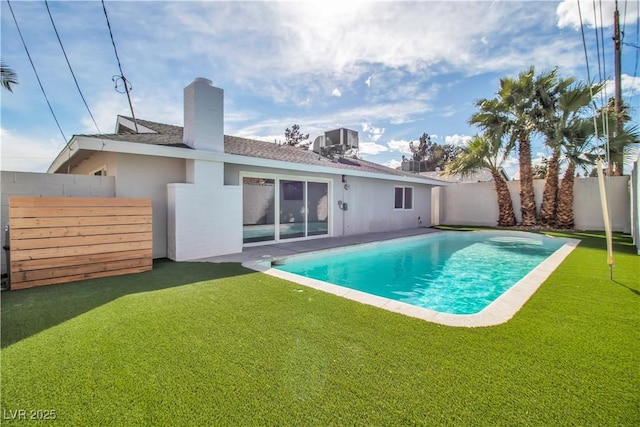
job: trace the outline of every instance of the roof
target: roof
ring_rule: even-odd
[[[324,157],[317,153],[300,148],[268,142],[232,136],[224,135],[224,152],[228,154],[311,165],[315,165],[345,170],[356,170],[364,172],[377,173],[396,176],[429,179],[415,174],[401,171],[368,161],[349,157],[339,157],[332,159]],[[110,134],[76,135],[101,140],[110,140],[170,147],[191,148],[183,143],[183,127],[144,120],[136,119],[136,124],[140,127],[144,128],[143,133],[136,133],[132,130],[133,118],[118,116],[117,133]]]
[[[437,179],[453,183],[464,183],[487,182],[493,182],[493,177],[490,171],[485,169],[463,177],[461,174],[447,174],[443,171],[437,171],[421,172],[420,175],[430,178]],[[506,180],[510,180],[503,168],[502,173]]]

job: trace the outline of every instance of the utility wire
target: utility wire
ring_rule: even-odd
[[[99,128],[93,115],[81,90],[78,82],[69,60],[63,45],[54,21],[49,7],[48,0],[45,0],[45,4],[54,30],[59,43],[72,76],[79,93],[90,116],[98,132],[98,135],[102,133]]]
[[[637,0],[636,11],[637,11],[636,26],[636,45],[640,45],[640,0]],[[637,76],[640,59],[640,49],[637,49],[636,52],[635,64],[634,73],[634,81]],[[640,109],[640,98],[638,104],[638,109]]]
[[[109,32],[112,43],[117,61],[120,72],[120,76],[118,76],[123,82],[125,91],[127,95],[128,100],[132,116],[136,132],[138,134],[138,128],[131,100],[129,86],[128,81],[124,75],[114,39],[107,12],[104,0],[101,0],[102,4],[104,13],[106,19]],[[115,79],[114,81],[117,88],[117,82]]]
[[[626,22],[627,8],[628,0],[625,0],[623,16],[622,22],[621,37],[621,41],[624,40],[625,29],[626,27]]]
[[[50,111],[56,123],[58,128],[66,143],[67,139],[63,131],[50,103],[36,69],[19,26],[14,12],[10,2],[11,1],[7,0],[7,3],[11,12],[12,16],[28,58],[31,65],[36,76],[38,83],[46,101]]]
[[[598,36],[598,29],[597,21],[596,4],[595,0],[592,0],[593,8],[594,27],[596,43],[597,52],[598,66],[599,77],[599,81],[603,80],[602,74],[602,70],[600,58],[600,40]]]
[[[637,0],[637,4],[636,11],[637,9],[636,30],[636,47],[640,45],[640,0]],[[640,61],[640,49],[636,51],[636,56],[634,72],[634,80],[637,76],[637,74]]]
[[[587,47],[585,34],[584,29],[584,25],[581,11],[580,0],[577,0],[578,9],[580,22],[580,26],[585,59],[590,95],[593,105],[593,117],[595,136],[598,141],[600,139],[598,131],[597,120],[597,109],[593,94],[593,83],[591,79]]]
[[[606,67],[605,42],[604,44],[604,28],[603,17],[602,4],[602,0],[599,0],[600,16],[600,31],[602,50],[602,62],[603,76],[603,80],[607,78]],[[606,85],[604,91],[604,96],[603,103],[607,101],[607,96]]]

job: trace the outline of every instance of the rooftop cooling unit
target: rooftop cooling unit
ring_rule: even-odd
[[[321,148],[323,148],[326,146],[325,143],[325,137],[326,136],[323,135],[316,137],[312,145],[312,151],[316,153],[321,153]]]
[[[358,148],[359,140],[357,131],[351,130],[344,128],[340,128],[334,130],[328,131],[323,135],[319,136],[314,140],[313,147],[313,151],[320,154],[324,148],[330,147],[339,146],[339,152],[343,153],[349,150],[356,149]]]

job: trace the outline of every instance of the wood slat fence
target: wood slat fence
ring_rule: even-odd
[[[103,277],[147,271],[152,269],[152,208],[150,199],[55,197],[16,197],[9,197],[10,259],[11,289],[19,289]]]

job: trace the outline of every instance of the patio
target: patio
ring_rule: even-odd
[[[412,229],[345,236],[310,239],[292,242],[244,247],[241,253],[199,259],[195,261],[220,263],[225,262],[238,262],[243,264],[254,261],[262,261],[275,258],[303,253],[335,248],[340,247],[374,242],[421,235],[441,231],[435,228],[420,227]]]

